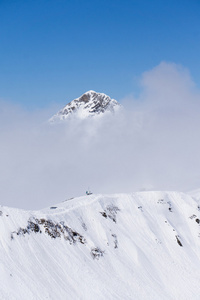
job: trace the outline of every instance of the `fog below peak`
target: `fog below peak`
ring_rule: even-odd
[[[59,124],[50,124],[48,120],[52,111],[48,109],[43,111],[29,112],[4,101],[0,101],[0,124],[2,129],[0,133],[1,142],[0,171],[0,205],[29,209],[39,209],[65,200],[72,197],[84,195],[88,187],[95,193],[107,193],[132,192],[142,190],[172,190],[187,191],[192,189],[199,188],[200,169],[199,150],[200,146],[199,131],[200,94],[188,71],[182,67],[171,63],[163,62],[152,70],[144,72],[141,77],[140,84],[141,92],[137,98],[132,95],[125,97],[121,102],[124,108],[115,115],[106,114],[100,118],[91,118],[84,120],[73,119]]]

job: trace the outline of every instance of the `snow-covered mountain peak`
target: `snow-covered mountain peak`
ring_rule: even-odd
[[[112,99],[107,95],[103,93],[99,93],[92,90],[88,90],[90,91],[84,93],[80,97],[75,99],[70,102],[62,109],[50,119],[50,122],[58,122],[67,119],[73,115],[81,119],[84,119],[88,117],[92,117],[103,114],[109,112],[109,113],[113,113],[117,111],[121,106],[116,100]]]

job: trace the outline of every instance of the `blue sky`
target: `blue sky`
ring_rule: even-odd
[[[138,81],[142,73],[155,67],[162,61],[172,62],[182,65],[189,70],[195,83],[200,87],[200,69],[198,64],[200,49],[200,0],[171,0],[165,1],[151,0],[127,0],[123,1],[115,0],[83,0],[0,0],[0,99],[20,105],[27,109],[34,110],[40,108],[46,108],[54,102],[61,106],[88,90],[92,89],[97,91],[106,93],[119,101],[131,93],[138,93]]]

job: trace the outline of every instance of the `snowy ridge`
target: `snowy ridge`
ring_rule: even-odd
[[[94,91],[90,90],[78,98],[75,99],[69,103],[61,110],[50,119],[50,122],[57,122],[65,120],[72,116],[72,115],[82,119],[93,116],[101,115],[105,113],[110,112],[114,113],[115,112],[121,107],[119,103],[115,100],[110,98],[110,97],[103,93],[98,93]]]
[[[0,271],[1,278],[0,285],[0,299],[83,299],[88,300],[97,299],[150,300],[160,299],[165,300],[174,299],[199,299],[200,287],[200,209],[194,199],[188,195],[176,192],[141,192],[132,194],[93,195],[72,199],[39,211],[26,211],[4,207],[0,207]]]

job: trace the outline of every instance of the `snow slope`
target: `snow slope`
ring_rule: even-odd
[[[196,201],[200,203],[200,189],[196,189],[188,192],[186,193],[193,197]]]
[[[0,207],[0,299],[83,299],[124,299],[144,300],[200,299],[200,211],[195,200],[188,195],[176,192],[140,192],[132,194],[98,195],[92,195],[68,200],[52,207],[39,211],[26,211],[4,207]]]
[[[90,90],[79,97],[70,102],[62,109],[49,120],[51,123],[58,122],[68,119],[70,117],[75,116],[80,119],[84,119],[92,116],[92,117],[104,114],[105,113],[111,112],[113,113],[117,111],[121,106],[116,100],[110,98],[110,97],[103,93],[98,93],[94,91]]]

